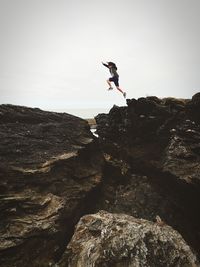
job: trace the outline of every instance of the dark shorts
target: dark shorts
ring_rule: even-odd
[[[119,77],[115,76],[110,78],[109,79],[110,82],[114,82],[115,86],[119,86]]]

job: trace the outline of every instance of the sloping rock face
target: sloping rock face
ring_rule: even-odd
[[[91,197],[95,200],[101,179],[102,171],[103,157],[96,140],[90,132],[88,124],[83,120],[65,113],[61,114],[23,107],[8,105],[0,105],[0,112],[0,267],[23,266],[51,266],[54,262],[58,261],[72,234],[74,225],[85,212],[91,212]]]
[[[100,114],[95,118],[97,123],[97,132],[107,160],[104,183],[102,190],[101,200],[97,206],[110,212],[119,212],[154,221],[157,214],[166,222],[180,232],[187,241],[197,252],[200,256],[200,216],[199,212],[200,208],[200,155],[199,151],[200,131],[200,93],[193,96],[191,100],[177,99],[172,98],[160,99],[156,97],[151,97],[127,100],[127,107],[119,107],[115,106],[110,110],[109,114]],[[128,168],[126,173],[123,172],[125,164]],[[116,173],[116,161],[118,168]]]
[[[122,214],[112,214],[104,211],[101,211],[96,214],[89,215],[82,217],[77,225],[75,233],[71,241],[70,242],[59,266],[62,267],[92,267],[134,267],[138,266],[149,267],[169,267],[173,266],[180,267],[194,267],[200,266],[195,256],[178,232],[177,232],[170,227],[165,225],[159,225],[155,223]]]

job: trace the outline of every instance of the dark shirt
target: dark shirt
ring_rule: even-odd
[[[102,63],[105,67],[109,68],[109,70],[111,74],[112,77],[119,77],[118,72],[117,74],[117,70],[113,65],[110,69],[109,66],[107,64],[103,63]]]

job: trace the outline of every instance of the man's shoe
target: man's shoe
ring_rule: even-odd
[[[111,87],[109,87],[108,90],[113,90],[113,88]]]

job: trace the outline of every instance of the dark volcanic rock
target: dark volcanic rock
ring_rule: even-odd
[[[191,101],[188,102],[187,106],[188,112],[193,120],[194,120],[199,123],[200,123],[200,92],[198,93],[197,93],[192,97]]]
[[[149,97],[145,98],[127,100],[128,107],[117,107],[115,106],[111,109],[109,114],[101,114],[96,117],[97,125],[97,133],[99,136],[106,153],[112,154],[120,158],[120,155],[124,156],[134,165],[135,163],[135,169],[144,169],[144,166],[148,168],[164,172],[168,172],[179,179],[185,180],[195,184],[200,182],[200,170],[199,166],[200,160],[200,125],[192,119],[194,119],[188,111],[188,107],[189,101],[178,100],[169,98],[159,101]]]
[[[103,267],[128,267],[126,266],[133,267],[139,266],[146,267],[169,267],[173,266],[180,267],[194,267],[200,266],[195,256],[178,232],[175,231],[170,227],[164,224],[160,221],[154,223],[122,214],[111,214],[101,210],[99,213],[85,216],[81,218],[76,228],[75,234],[70,242],[59,266],[62,267],[80,267],[84,266]]]
[[[187,241],[200,254],[200,217],[199,213],[200,207],[200,161],[199,144],[200,138],[199,111],[200,103],[198,93],[190,100],[177,99],[171,98],[159,99],[156,97],[151,97],[127,100],[127,107],[119,107],[115,106],[110,110],[109,114],[100,114],[96,117],[97,127],[97,133],[105,154],[110,155],[111,160],[106,163],[113,166],[113,160],[118,162],[123,161],[129,166],[129,179],[117,178],[117,183],[109,168],[105,170],[104,188],[103,189],[102,199],[103,207],[98,202],[98,207],[114,212],[126,213],[151,220],[158,214],[170,225],[180,232]],[[105,204],[112,203],[113,205]]]
[[[81,119],[65,113],[61,114],[23,107],[8,105],[0,105],[0,112],[0,267],[23,266],[49,266],[58,260],[72,234],[73,226],[84,213],[91,210],[90,197],[95,198],[101,178],[101,172],[103,160],[98,144],[91,133],[87,122]]]

